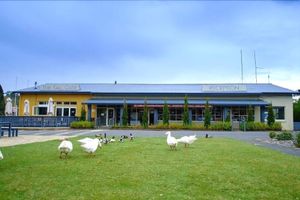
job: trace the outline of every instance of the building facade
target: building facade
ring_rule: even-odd
[[[149,124],[159,124],[162,120],[162,113],[164,102],[168,103],[170,114],[170,122],[182,122],[183,112],[184,97],[187,96],[189,105],[189,117],[195,123],[202,123],[204,119],[204,106],[207,100],[211,107],[212,113],[212,121],[224,121],[229,115],[230,121],[240,121],[246,119],[248,114],[247,111],[250,105],[254,110],[255,121],[262,122],[266,122],[267,112],[267,106],[272,104],[275,114],[276,121],[281,122],[283,129],[289,130],[293,130],[293,95],[298,93],[297,92],[271,84],[73,84],[45,84],[20,90],[15,92],[20,93],[19,104],[19,115],[38,116],[48,115],[49,99],[53,100],[54,112],[50,115],[59,116],[75,116],[80,117],[82,109],[86,110],[88,120],[95,122],[97,126],[110,126],[122,123],[123,105],[126,100],[128,106],[129,120],[130,125],[136,125],[140,124],[143,112],[144,103],[146,102],[149,109],[149,113],[148,118]]]

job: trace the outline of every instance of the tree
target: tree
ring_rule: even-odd
[[[5,104],[3,90],[1,84],[0,85],[0,116],[6,115],[5,114]]]
[[[247,122],[254,122],[254,110],[252,106],[249,106],[247,111],[248,115]]]
[[[294,121],[296,122],[300,122],[300,99],[297,100],[297,101],[293,103],[293,109]]]
[[[227,111],[226,115],[225,122],[231,122],[230,113],[230,111]]]
[[[210,125],[211,123],[211,112],[209,106],[208,101],[206,101],[204,115],[204,125],[207,130]]]
[[[148,111],[147,102],[145,99],[144,104],[144,109],[142,119],[142,124],[143,128],[147,128],[148,126]]]
[[[128,108],[125,98],[124,101],[123,107],[122,122],[122,126],[126,126],[124,127],[128,126]]]
[[[188,100],[187,96],[185,96],[184,101],[184,105],[183,120],[183,126],[186,127],[190,125],[189,111],[188,108]]]
[[[168,105],[165,99],[163,110],[163,125],[169,125],[169,110]]]
[[[86,119],[86,111],[83,105],[81,109],[81,114],[80,119],[81,121],[85,121]]]
[[[272,126],[274,124],[275,120],[274,113],[272,105],[269,105],[268,108],[268,113],[267,122],[269,126]]]

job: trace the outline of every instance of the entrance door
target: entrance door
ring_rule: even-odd
[[[150,110],[149,115],[149,125],[154,125],[154,110]]]
[[[115,119],[114,114],[114,109],[112,108],[107,108],[107,126],[113,126],[114,124]]]
[[[97,108],[97,126],[106,126],[107,115],[106,114],[107,109],[105,108]]]

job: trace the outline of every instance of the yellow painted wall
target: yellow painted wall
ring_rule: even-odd
[[[72,107],[76,107],[76,116],[80,118],[81,113],[82,103],[83,102],[91,98],[92,96],[93,95],[85,94],[20,94],[19,105],[19,116],[23,116],[24,114],[24,102],[26,99],[29,100],[30,104],[30,116],[33,116],[33,107],[39,105],[37,104],[41,101],[48,101],[50,97],[56,102],[57,101],[63,101],[61,102],[68,101],[77,102],[77,105],[72,105]],[[92,118],[95,118],[96,114],[96,112],[92,112]],[[87,105],[82,105],[85,106],[85,110],[87,111]]]

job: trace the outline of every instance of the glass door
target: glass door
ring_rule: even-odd
[[[107,117],[106,112],[106,108],[97,108],[97,118],[96,122],[97,126],[106,126],[107,122],[106,123]]]

